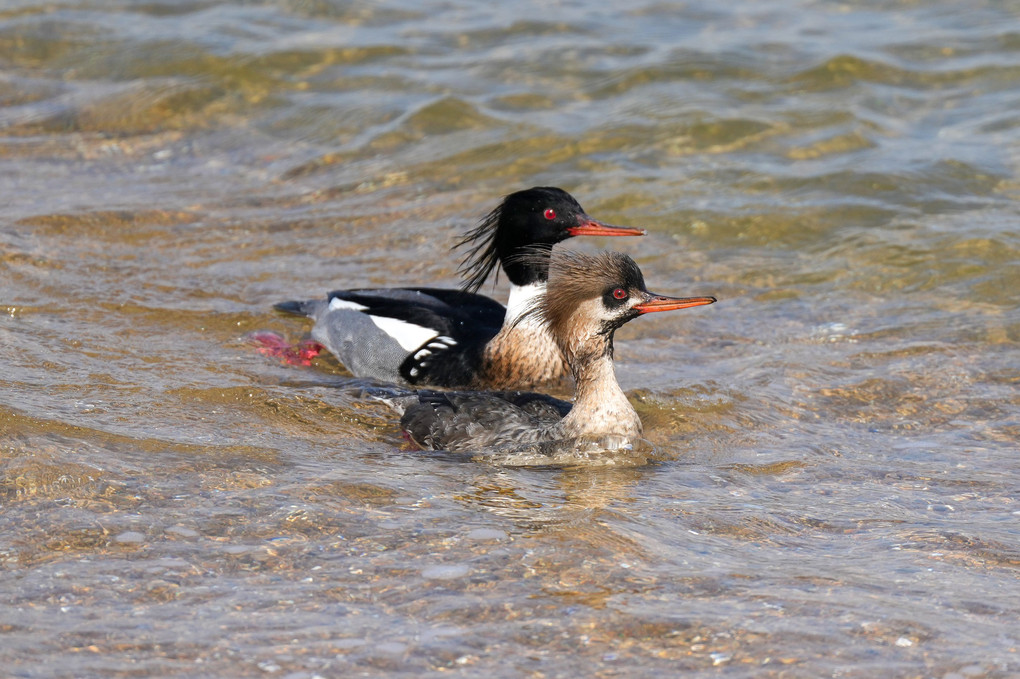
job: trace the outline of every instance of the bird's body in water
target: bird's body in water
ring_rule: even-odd
[[[396,407],[403,410],[401,425],[408,437],[421,448],[454,451],[507,451],[591,439],[609,441],[614,447],[626,447],[642,435],[641,420],[616,380],[613,362],[613,338],[615,330],[641,314],[712,304],[714,297],[673,298],[647,292],[641,271],[629,256],[608,252],[596,256],[559,252],[552,256],[548,289],[521,318],[536,317],[547,326],[565,358],[575,382],[574,405],[540,394],[521,392],[424,392],[397,400]]]
[[[471,248],[460,270],[467,278],[464,289],[406,288],[336,290],[323,299],[286,302],[276,305],[279,310],[311,317],[315,322],[310,337],[335,355],[354,375],[402,385],[489,389],[528,388],[562,379],[570,371],[559,347],[541,318],[523,313],[546,291],[549,257],[554,244],[577,235],[644,235],[644,230],[607,225],[588,216],[571,194],[555,187],[536,187],[511,194],[457,245]],[[498,265],[508,277],[511,287],[507,307],[475,292]],[[307,365],[310,350],[279,349],[275,338],[265,334],[250,338],[266,347],[264,352],[299,356]]]

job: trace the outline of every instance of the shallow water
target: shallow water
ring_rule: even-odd
[[[0,7],[0,505],[0,660],[17,677],[236,676],[494,676],[1001,677],[1020,675],[1020,282],[1017,173],[1020,157],[1020,4],[1013,2],[649,2],[483,6],[445,2],[18,2]],[[654,456],[644,465],[514,468],[407,450],[391,414],[329,359],[305,368],[278,365],[241,341],[252,330],[275,330],[298,340],[307,325],[271,312],[272,303],[344,286],[458,283],[449,245],[508,191],[537,184],[562,185],[602,220],[649,228],[645,239],[571,241],[573,249],[616,248],[637,258],[653,291],[719,296],[715,306],[636,320],[617,335],[618,376],[642,414]]]

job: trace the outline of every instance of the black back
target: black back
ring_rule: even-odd
[[[515,391],[491,392],[445,392],[422,390],[418,392],[418,402],[407,407],[401,419],[401,427],[415,443],[426,448],[445,449],[477,437],[479,428],[494,432],[533,431],[553,424],[566,415],[572,407],[571,403],[539,393]]]
[[[417,288],[337,290],[329,294],[329,299],[341,299],[365,306],[361,313],[382,317],[388,317],[438,331],[438,336],[410,353],[399,367],[400,376],[410,384],[438,384],[453,387],[464,387],[470,384],[482,359],[485,344],[501,330],[506,311],[503,305],[485,296],[459,290],[421,287]],[[419,293],[411,299],[400,296],[394,296],[394,292]]]

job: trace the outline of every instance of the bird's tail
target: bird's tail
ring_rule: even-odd
[[[274,309],[286,313],[303,316],[315,317],[320,309],[326,303],[322,300],[310,300],[306,301],[294,300],[277,303],[274,305]]]

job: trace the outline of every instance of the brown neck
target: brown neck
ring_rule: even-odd
[[[612,336],[590,335],[579,350],[573,347],[568,356],[576,385],[574,406],[566,417],[556,425],[566,437],[612,434],[619,434],[634,438],[642,434],[642,423],[617,381],[612,356]]]

